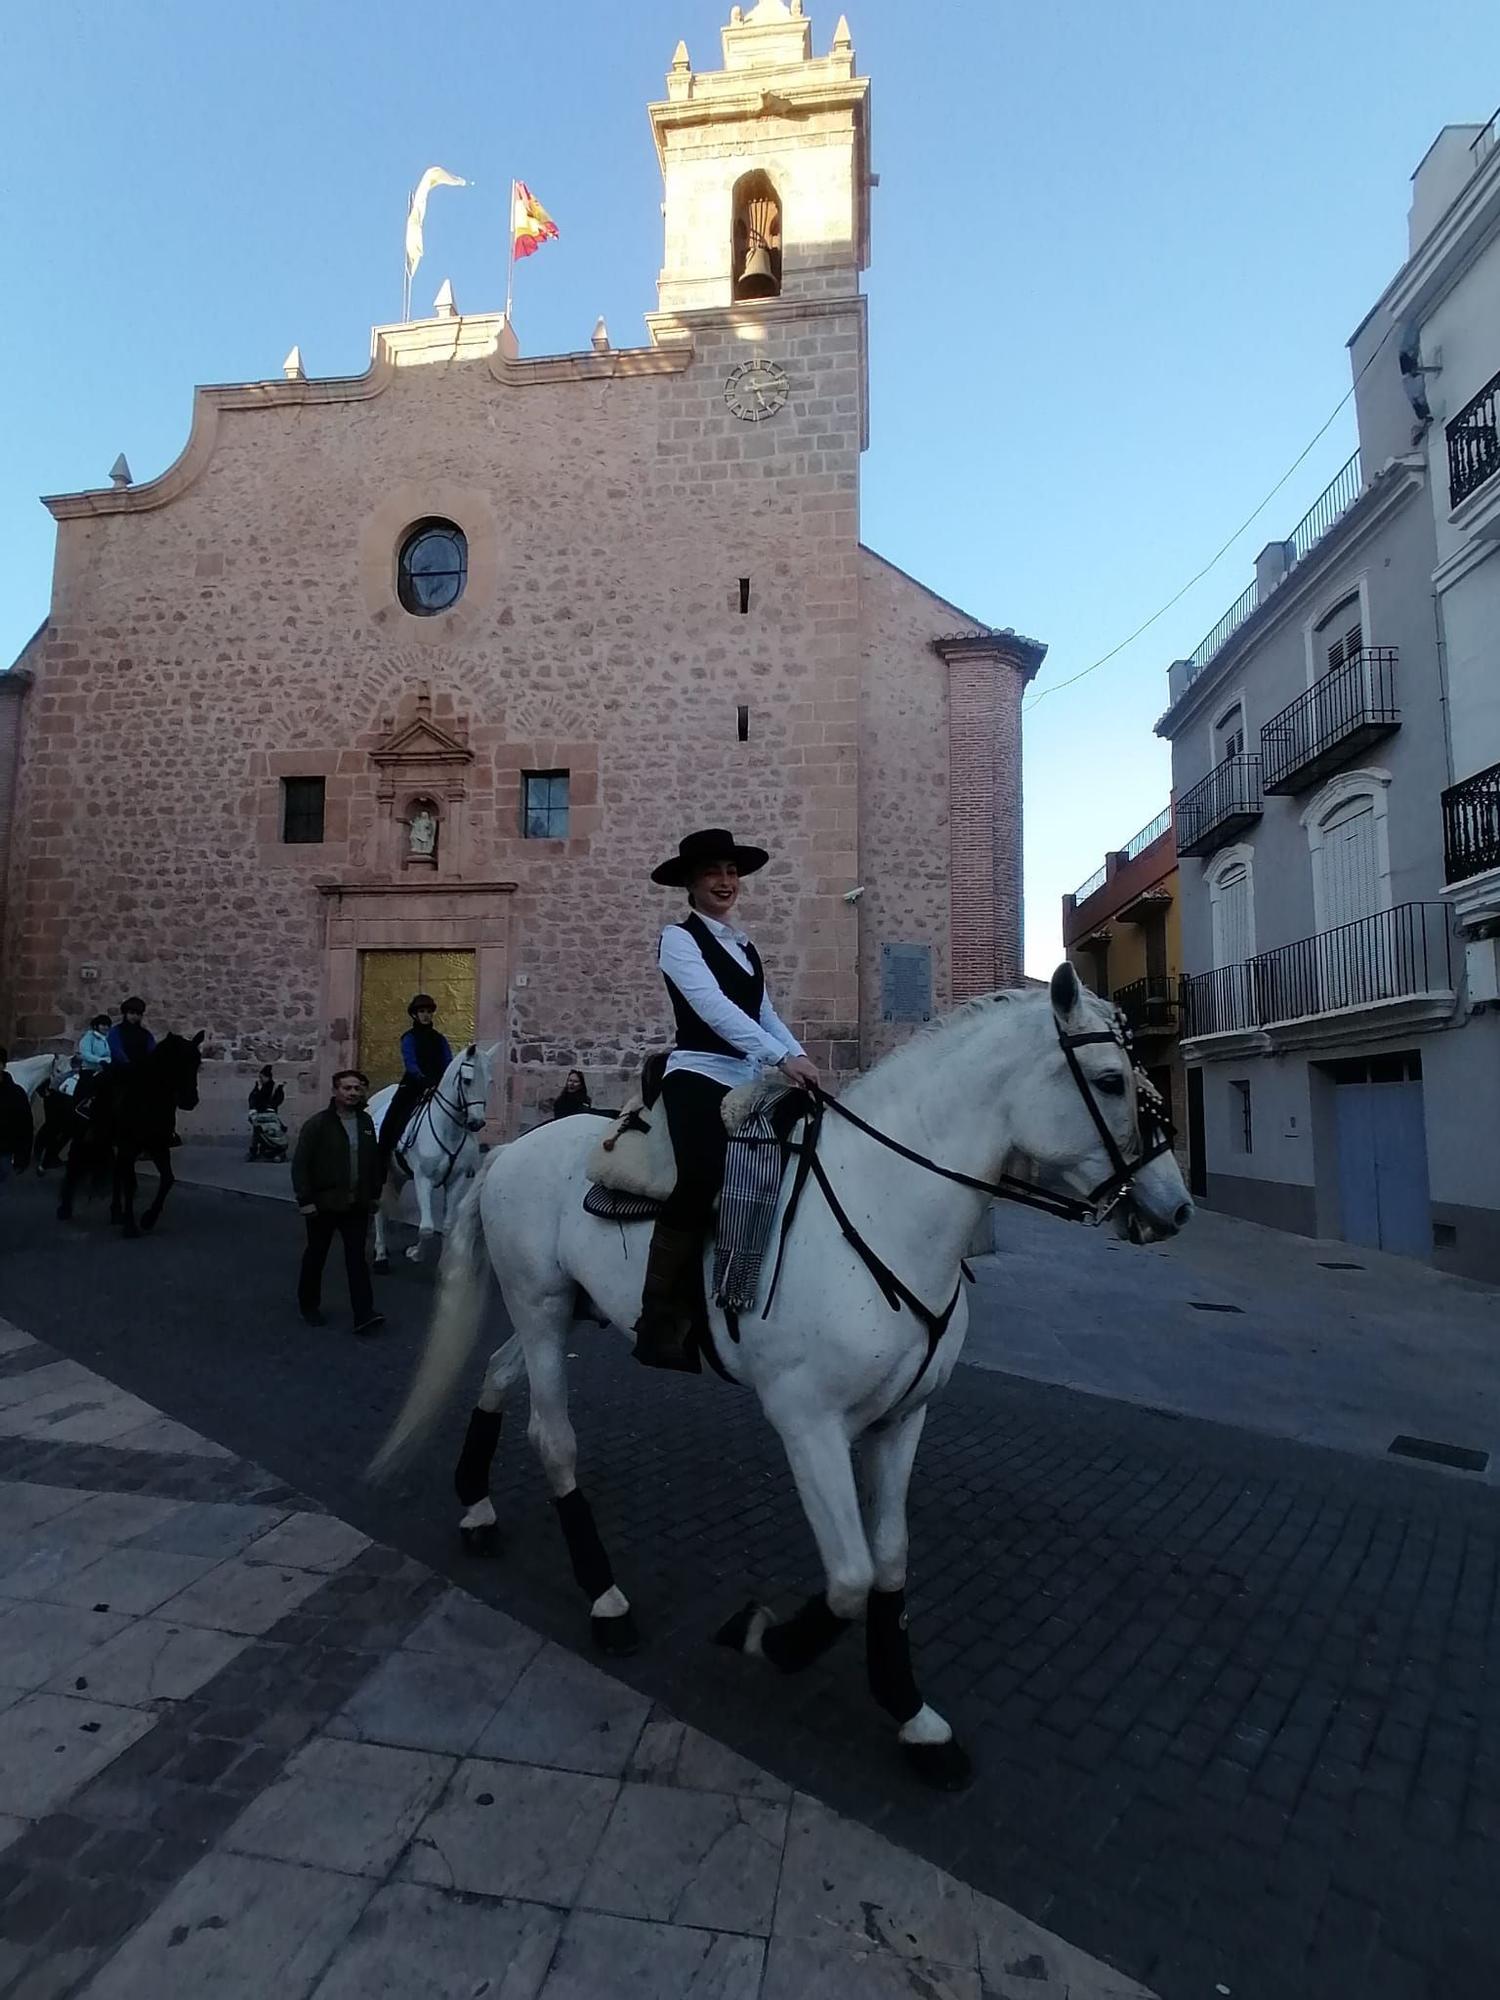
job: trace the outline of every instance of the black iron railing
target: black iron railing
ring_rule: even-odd
[[[1177,852],[1181,855],[1206,853],[1263,814],[1260,755],[1239,754],[1226,758],[1176,804]]]
[[[1500,764],[1496,764],[1447,789],[1442,796],[1446,881],[1451,884],[1500,867]]]
[[[1347,754],[1400,726],[1395,697],[1396,648],[1371,648],[1359,651],[1331,670],[1261,729],[1261,748],[1265,791],[1286,789],[1299,775],[1306,783],[1336,765]]]
[[[1449,912],[1443,904],[1410,902],[1259,955],[1248,962],[1189,977],[1185,982],[1185,1034],[1199,1036],[1270,1026],[1347,1009],[1451,988]]]
[[[1255,1002],[1254,965],[1252,961],[1234,964],[1201,974],[1185,977],[1183,985],[1183,1032],[1189,1038],[1255,1028],[1260,1024]]]
[[[1500,429],[1497,425],[1497,402],[1500,398],[1500,373],[1497,373],[1446,426],[1450,488],[1450,505],[1455,507],[1500,470]]]
[[[1148,975],[1119,987],[1112,997],[1133,1032],[1139,1036],[1177,1034],[1181,1021],[1182,979],[1175,975]]]

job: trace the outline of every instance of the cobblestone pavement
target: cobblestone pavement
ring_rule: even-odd
[[[848,1644],[809,1676],[782,1682],[704,1643],[717,1621],[751,1593],[792,1601],[816,1581],[811,1547],[774,1447],[748,1400],[716,1383],[661,1379],[633,1367],[617,1339],[579,1325],[574,1402],[584,1481],[649,1640],[616,1678],[769,1771],[1176,2000],[1227,1992],[1244,2000],[1338,1996],[1486,2000],[1500,1989],[1494,1886],[1500,1866],[1499,1495],[1453,1474],[1356,1457],[1120,1404],[978,1368],[961,1368],[931,1420],[914,1484],[912,1618],[924,1682],[978,1757],[979,1778],[961,1799],[912,1790],[864,1693],[858,1648]],[[303,1329],[287,1309],[296,1232],[279,1204],[182,1189],[161,1238],[127,1246],[88,1220],[62,1255],[34,1188],[0,1204],[0,1293],[12,1318],[166,1412],[269,1468],[373,1536],[451,1575],[564,1646],[583,1643],[582,1619],[519,1416],[508,1425],[494,1490],[507,1541],[494,1564],[467,1563],[454,1551],[448,1473],[473,1383],[465,1384],[429,1463],[389,1490],[363,1486],[358,1475],[403,1390],[427,1307],[430,1274],[402,1270],[382,1287],[390,1327],[377,1343]]]
[[[84,1993],[96,2000],[266,2000],[444,2000],[484,1993],[522,2000],[802,2000],[808,1995],[923,1993],[930,2000],[1151,2000],[1141,1988],[950,1876],[822,1806],[503,1613],[490,1609],[187,1429],[156,1418],[134,1397],[0,1321],[0,1788],[0,1991],[19,2000]]]

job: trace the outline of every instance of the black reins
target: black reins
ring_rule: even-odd
[[[1105,1147],[1113,1171],[1083,1199],[1006,1174],[988,1181],[942,1165],[873,1126],[815,1084],[803,1088],[810,1104],[803,1138],[790,1146],[798,1158],[791,1193],[782,1218],[772,1276],[761,1318],[768,1317],[780,1279],[792,1223],[809,1179],[815,1181],[844,1237],[864,1265],[894,1312],[906,1306],[926,1329],[927,1351],[897,1404],[909,1397],[928,1369],[955,1310],[966,1278],[974,1278],[966,1260],[960,1260],[960,1278],[945,1308],[929,1308],[879,1256],[854,1225],[842,1205],[818,1151],[824,1116],[829,1110],[887,1150],[930,1173],[990,1197],[1036,1208],[1065,1220],[1103,1223],[1141,1169],[1172,1149],[1174,1134],[1157,1090],[1135,1065],[1126,1022],[1118,1015],[1112,1028],[1071,1035],[1058,1028],[1058,1040],[1074,1081]],[[1140,1156],[1129,1162],[1110,1129],[1075,1053],[1079,1047],[1109,1042],[1123,1049],[1130,1060],[1136,1083],[1136,1120],[1141,1143]],[[729,1317],[731,1335],[738,1340],[736,1319]]]

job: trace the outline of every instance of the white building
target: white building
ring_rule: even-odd
[[[1350,340],[1360,448],[1293,534],[1262,551],[1253,583],[1169,677],[1170,705],[1157,730],[1172,741],[1183,947],[1191,1166],[1196,1191],[1212,1205],[1281,1227],[1425,1257],[1467,1274],[1500,1276],[1500,1014],[1500,944],[1500,780],[1500,146],[1490,125],[1445,129],[1415,174],[1408,260]]]

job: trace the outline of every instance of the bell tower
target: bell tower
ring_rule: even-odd
[[[828,55],[813,56],[811,25],[800,0],[760,0],[747,11],[735,5],[722,32],[723,69],[697,74],[681,41],[666,78],[667,98],[649,108],[664,184],[665,253],[658,284],[659,309],[664,313],[711,309],[768,299],[826,299],[857,294],[869,252],[869,79],[854,75],[854,51],[846,19],[840,16]]]

